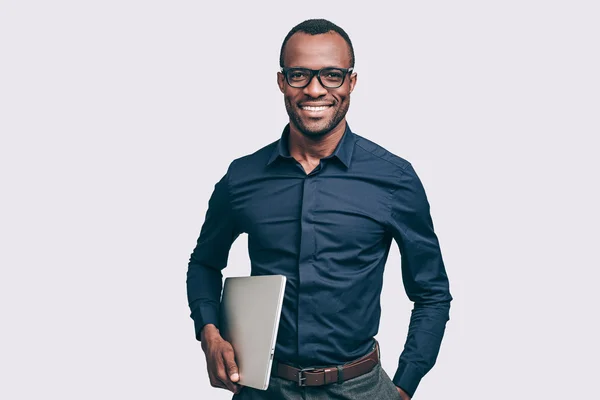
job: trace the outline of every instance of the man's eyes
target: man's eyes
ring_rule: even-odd
[[[328,71],[327,73],[326,71],[325,77],[334,79],[338,79],[342,77],[342,74],[338,71]]]
[[[293,72],[289,75],[294,78],[298,78],[307,76],[307,74],[302,72]]]

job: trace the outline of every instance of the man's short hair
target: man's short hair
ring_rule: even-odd
[[[354,67],[355,60],[353,47],[350,38],[344,30],[330,21],[323,19],[310,19],[304,21],[292,28],[283,41],[280,52],[280,67],[284,67],[284,48],[291,36],[298,32],[306,33],[312,35],[323,34],[332,31],[338,33],[348,44],[350,60],[350,67]]]

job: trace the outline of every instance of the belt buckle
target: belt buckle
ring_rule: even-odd
[[[306,382],[306,377],[302,375],[306,372],[311,372],[317,370],[317,368],[314,368],[310,367],[308,368],[303,368],[299,370],[298,375],[298,382],[297,380],[298,386],[302,387],[306,386],[305,380]]]

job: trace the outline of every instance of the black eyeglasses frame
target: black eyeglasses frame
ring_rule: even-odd
[[[327,89],[335,89],[340,87],[344,84],[346,75],[353,72],[354,68],[353,67],[349,68],[327,67],[316,70],[300,67],[281,67],[280,71],[284,76],[287,83],[290,87],[301,89],[307,87],[312,81],[316,75],[321,86]],[[340,85],[335,87],[329,86],[324,85],[321,79],[321,72],[324,70],[337,70],[343,72],[343,76]],[[296,86],[292,85],[289,81],[287,72],[291,70],[299,70],[306,71],[310,72],[310,77],[307,82],[304,86]]]

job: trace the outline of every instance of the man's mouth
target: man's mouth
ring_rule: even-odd
[[[333,106],[331,105],[301,105],[300,107],[302,110],[314,112],[318,112],[323,111],[328,109]]]

